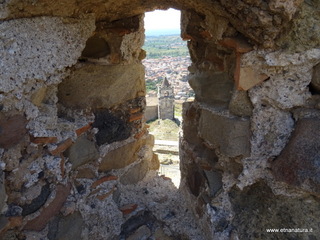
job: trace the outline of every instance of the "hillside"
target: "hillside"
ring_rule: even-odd
[[[178,34],[176,35],[172,35],[150,36],[146,36],[145,43],[143,47],[143,48],[147,53],[147,59],[156,59],[164,57],[162,56],[180,57],[184,57],[189,56],[188,47],[187,49],[187,44],[184,40],[183,42],[181,38]]]

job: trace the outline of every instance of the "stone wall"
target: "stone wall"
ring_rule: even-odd
[[[0,80],[0,239],[7,239],[186,239],[317,239],[320,201],[319,135],[320,127],[319,66],[320,58],[318,30],[320,5],[317,1],[290,0],[254,1],[202,1],[198,0],[150,1],[102,1],[98,0],[72,1],[61,0],[57,1],[42,0],[36,1],[9,0],[0,2]],[[192,64],[189,68],[189,83],[196,93],[195,102],[184,104],[183,135],[180,140],[181,184],[178,192],[165,177],[156,177],[155,171],[159,166],[157,156],[152,152],[153,140],[144,121],[145,103],[144,68],[140,61],[146,56],[141,48],[144,42],[143,12],[157,8],[175,7],[182,10],[181,37],[188,42]],[[307,233],[266,233],[267,228],[296,228],[314,230]]]

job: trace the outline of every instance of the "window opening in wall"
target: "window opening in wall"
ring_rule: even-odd
[[[182,41],[180,34],[180,11],[172,9],[165,11],[158,10],[153,12],[146,13],[145,18],[145,43],[143,47],[147,54],[147,58],[143,60],[146,70],[147,107],[145,116],[147,121],[150,126],[149,130],[151,134],[155,136],[155,143],[154,152],[158,155],[160,163],[159,174],[171,178],[174,184],[178,187],[180,183],[179,152],[179,132],[181,131],[180,124],[182,120],[182,103],[186,101],[193,101],[194,93],[187,82],[188,68],[191,62],[186,42]]]

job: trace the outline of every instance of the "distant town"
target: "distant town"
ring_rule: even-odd
[[[178,100],[186,100],[190,97],[194,96],[194,93],[187,81],[188,69],[191,63],[191,62],[186,43],[182,41],[179,35],[171,35],[169,36],[158,36],[148,37],[147,35],[145,46],[143,47],[147,53],[147,58],[143,62],[146,69],[146,77],[147,97],[156,97],[157,91],[157,84],[160,84],[165,77],[167,78],[170,84],[174,87],[175,99]]]

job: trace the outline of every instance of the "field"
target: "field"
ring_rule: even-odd
[[[187,43],[181,39],[182,38],[178,35],[169,35],[165,36],[146,36],[145,43],[143,47],[143,48],[147,53],[147,59],[155,59],[160,58],[164,56],[179,57],[184,57],[189,56],[188,48],[187,47]]]

